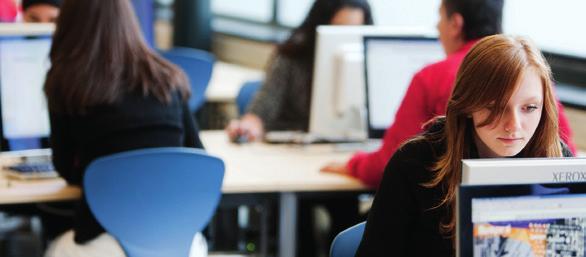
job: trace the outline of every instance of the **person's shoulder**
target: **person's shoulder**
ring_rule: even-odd
[[[150,92],[143,92],[140,90],[134,90],[123,93],[119,100],[112,104],[97,106],[96,110],[106,111],[107,112],[126,113],[132,116],[136,113],[143,117],[167,115],[177,113],[185,103],[180,92],[176,90],[172,90],[169,94],[166,100],[161,99]]]
[[[432,179],[432,170],[435,164],[443,152],[444,147],[441,140],[439,141],[434,138],[429,136],[427,131],[405,142],[395,153],[387,165],[385,170],[385,174],[395,173],[396,176],[404,179],[413,185],[417,185],[428,182]]]
[[[306,70],[308,67],[311,68],[313,64],[313,57],[304,55],[294,56],[276,51],[271,58],[270,64],[274,67],[286,67],[289,69],[299,69]]]
[[[277,51],[278,52],[275,52],[271,58],[270,64],[274,66],[289,66],[293,65],[298,62],[298,58],[294,58],[285,54],[281,53]]]
[[[387,164],[385,168],[383,182],[382,180],[381,185],[391,183],[396,183],[389,180],[399,180],[412,186],[424,183],[430,180],[430,168],[432,168],[436,159],[432,141],[431,142],[424,137],[418,136],[406,142],[396,151]]]
[[[396,151],[395,155],[400,159],[405,161],[421,163],[433,163],[442,152],[445,147],[441,136],[443,132],[445,122],[443,118],[440,117],[430,121],[425,126],[425,130],[420,134],[407,141]]]
[[[428,103],[434,103],[445,98],[449,98],[449,92],[450,92],[458,70],[460,62],[452,56],[450,56],[437,62],[427,65],[417,72],[413,77],[412,86],[416,86],[422,94],[428,96]]]
[[[471,42],[466,42],[466,44],[456,52],[449,54],[443,59],[434,63],[428,65],[421,70],[422,73],[437,76],[452,76],[456,74],[462,62],[469,50],[473,45],[475,41],[469,41]]]
[[[421,69],[414,75],[413,82],[418,86],[424,88],[426,93],[434,93],[438,88],[437,84],[443,81],[451,81],[457,71],[457,65],[452,58],[445,58],[441,60],[431,64],[427,65]]]
[[[417,74],[428,76],[438,76],[442,74],[447,74],[445,72],[457,69],[463,58],[457,54],[453,54],[439,61],[430,64],[421,69]]]
[[[413,138],[404,143],[396,152],[393,158],[397,158],[405,161],[412,162],[430,162],[431,158],[432,160],[436,154],[437,150],[437,143],[427,138],[423,134]]]

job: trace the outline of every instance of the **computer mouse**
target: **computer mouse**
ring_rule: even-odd
[[[244,144],[249,142],[248,136],[244,135],[239,135],[237,136],[233,138],[232,138],[231,142],[237,144]]]

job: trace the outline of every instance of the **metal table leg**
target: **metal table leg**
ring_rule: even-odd
[[[295,193],[291,192],[285,192],[280,194],[279,199],[279,206],[280,210],[279,215],[279,242],[278,257],[295,257],[296,251],[296,237],[297,210],[297,197]]]

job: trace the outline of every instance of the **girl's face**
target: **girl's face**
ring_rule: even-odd
[[[475,128],[475,141],[479,154],[481,158],[513,156],[517,154],[525,147],[532,137],[539,123],[541,117],[543,105],[543,88],[541,80],[539,76],[534,69],[528,69],[521,77],[517,89],[511,97],[500,120],[498,118],[492,123],[482,127],[478,126],[491,114],[491,105],[479,111],[472,113],[472,117]]]
[[[363,11],[359,8],[347,7],[343,7],[342,9],[338,10],[330,22],[330,25],[362,25],[365,23],[365,19]]]

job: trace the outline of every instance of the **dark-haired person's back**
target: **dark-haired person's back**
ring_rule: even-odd
[[[57,170],[69,183],[82,186],[83,177],[86,167],[96,158],[128,150],[156,147],[202,147],[195,123],[188,109],[186,101],[190,95],[190,89],[185,75],[176,67],[163,59],[147,46],[143,39],[129,1],[111,0],[64,0],[58,20],[50,55],[51,67],[48,71],[44,88],[49,108],[51,127],[51,143],[54,164]],[[67,231],[53,241],[46,253],[46,257],[124,256],[124,252],[114,238],[106,233],[96,220],[83,197],[77,204],[73,231]],[[194,239],[191,256],[207,256],[207,248],[204,237],[198,233]]]
[[[180,146],[202,148],[202,144],[197,134],[197,129],[189,111],[179,94],[174,94],[172,101],[168,104],[162,103],[153,96],[145,96],[140,92],[128,92],[118,102],[111,104],[98,105],[90,108],[82,115],[73,115],[51,112],[50,116],[52,132],[51,139],[53,154],[53,162],[60,175],[70,183],[76,185],[82,185],[83,173],[88,165],[97,158],[119,152],[137,149],[155,147],[169,147]],[[74,229],[76,243],[86,243],[105,231],[97,222],[87,207],[87,203],[83,201],[79,207]]]

